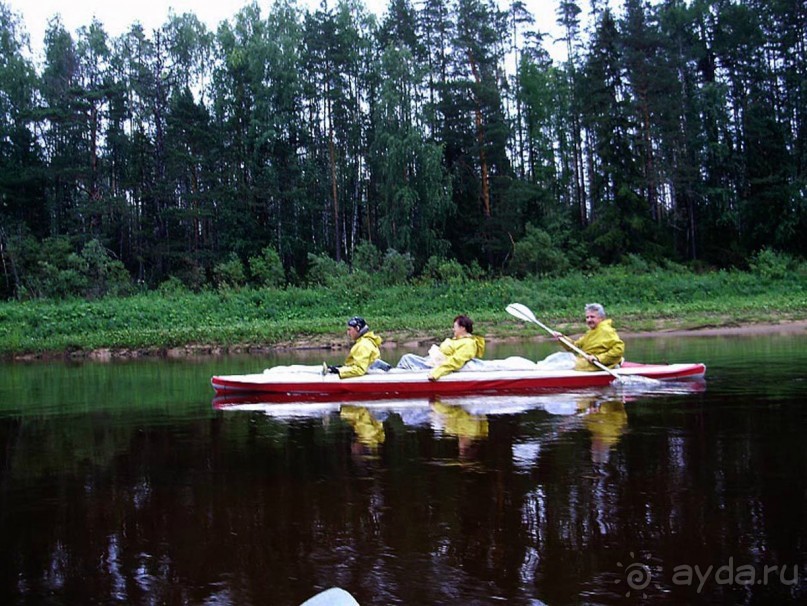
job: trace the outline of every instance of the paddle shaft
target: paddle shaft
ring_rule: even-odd
[[[513,315],[527,321],[535,323],[553,336],[556,336],[556,331],[554,331],[538,320],[530,310],[521,304],[508,305],[507,311]],[[589,354],[584,351],[575,345],[569,338],[561,334],[557,338],[575,352],[587,359]],[[601,369],[607,372],[617,379],[622,377],[601,363],[596,358],[590,362]]]
[[[584,351],[576,346],[573,342],[564,335],[560,335],[558,338],[566,344],[571,349],[585,358],[588,359],[588,354]],[[620,378],[620,375],[619,375],[600,362],[594,355],[594,359],[589,361],[602,370],[607,372],[616,378]]]

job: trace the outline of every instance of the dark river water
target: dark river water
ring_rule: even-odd
[[[343,587],[363,605],[502,604],[807,604],[807,334],[779,334],[748,337],[627,338],[629,359],[650,362],[705,362],[706,381],[604,388],[577,392],[541,392],[529,396],[339,403],[302,407],[214,402],[209,376],[258,371],[275,364],[340,362],[345,352],[174,361],[152,360],[115,363],[21,363],[0,365],[0,604],[93,604],[296,605],[327,587]],[[546,342],[490,346],[488,358],[520,354],[538,359],[555,349]],[[391,350],[384,355],[393,364],[405,351]]]

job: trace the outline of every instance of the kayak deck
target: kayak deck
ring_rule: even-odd
[[[330,396],[361,395],[367,397],[407,397],[422,395],[518,393],[541,389],[572,389],[610,385],[616,378],[606,371],[586,372],[569,370],[463,370],[443,377],[437,381],[428,381],[428,373],[395,369],[388,371],[371,371],[360,377],[341,379],[335,374],[322,374],[321,368],[312,366],[278,367],[256,374],[213,376],[211,382],[216,394],[251,393],[269,393],[291,395],[313,395]],[[615,371],[621,378],[642,377],[659,380],[699,379],[705,375],[705,364],[695,363],[673,364],[648,364],[626,363]]]

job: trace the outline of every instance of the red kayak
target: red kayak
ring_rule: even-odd
[[[360,377],[341,379],[336,374],[323,374],[320,366],[278,366],[257,374],[215,376],[210,380],[217,395],[245,393],[259,393],[292,396],[361,396],[365,398],[409,398],[422,395],[489,394],[522,393],[545,389],[572,389],[605,386],[615,381],[628,381],[640,377],[658,380],[686,380],[703,378],[707,367],[701,363],[652,364],[625,363],[612,374],[604,371],[588,372],[569,370],[545,370],[531,369],[523,364],[508,368],[504,361],[493,361],[481,369],[463,369],[445,376],[437,381],[429,381],[427,372],[393,369],[389,371],[373,370]]]

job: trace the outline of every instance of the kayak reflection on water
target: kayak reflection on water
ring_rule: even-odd
[[[445,404],[437,398],[429,403],[430,414],[428,416],[430,426],[438,432],[458,438],[460,458],[470,456],[474,450],[475,443],[488,438],[488,421],[485,415],[474,415],[460,405]],[[385,421],[393,414],[401,418],[404,425],[423,425],[424,418],[422,409],[413,416],[411,406],[407,411],[381,409],[375,408],[378,417],[374,416],[368,407],[344,403],[339,410],[339,417],[351,426],[356,437],[356,447],[353,452],[359,455],[362,447],[374,454],[386,440]]]
[[[543,393],[539,395],[508,395],[440,397],[384,400],[345,400],[326,402],[290,402],[286,399],[273,401],[271,394],[259,394],[217,397],[213,401],[213,408],[230,411],[259,411],[276,419],[320,418],[325,423],[335,415],[352,429],[355,436],[354,453],[378,454],[385,445],[389,433],[404,427],[429,427],[437,434],[457,439],[460,459],[477,458],[480,445],[488,439],[491,418],[540,411],[547,413],[546,431],[535,438],[513,444],[513,455],[518,465],[531,465],[536,463],[541,446],[557,440],[573,431],[584,430],[591,436],[591,461],[596,464],[607,463],[611,453],[629,427],[626,402],[639,396],[665,395],[672,393],[696,393],[706,388],[704,382],[687,381],[683,382],[655,382],[652,386],[593,389],[571,392]]]
[[[341,406],[339,413],[340,418],[346,422],[352,427],[357,439],[358,445],[365,447],[374,452],[378,450],[379,446],[384,443],[386,436],[383,422],[373,417],[369,410],[363,406],[359,406],[347,404]]]
[[[489,423],[486,415],[473,414],[461,405],[445,403],[436,397],[430,404],[431,411],[433,412],[432,427],[441,431],[447,435],[457,437],[459,456],[460,460],[473,459],[477,457],[480,443],[488,438],[489,428]]]
[[[584,414],[582,423],[591,435],[591,455],[593,463],[607,463],[611,449],[616,446],[620,438],[626,431],[628,419],[623,399],[612,399],[599,402],[593,402],[586,411],[580,411]]]
[[[424,410],[409,406],[404,410],[369,404],[365,405],[343,404],[339,409],[339,417],[351,426],[356,436],[355,454],[359,454],[363,449],[375,455],[386,440],[385,423],[393,414],[400,417],[405,425],[415,426],[427,424],[437,433],[457,439],[459,460],[475,459],[479,453],[480,444],[489,437],[489,417],[502,413],[498,410],[513,414],[513,399],[507,399],[511,406],[492,407],[487,403],[486,412],[480,413],[482,402],[478,399],[472,405],[448,401],[444,398],[433,398],[428,403],[428,414],[424,416]],[[572,422],[558,426],[558,431],[547,434],[550,439],[574,429],[585,429],[591,434],[591,455],[593,463],[607,463],[611,448],[615,447],[627,426],[627,414],[623,400],[618,398],[604,400],[594,396],[563,398],[556,396],[548,401],[533,399],[529,404],[534,410],[542,409],[555,416],[568,417]],[[529,403],[522,401],[522,408]]]

